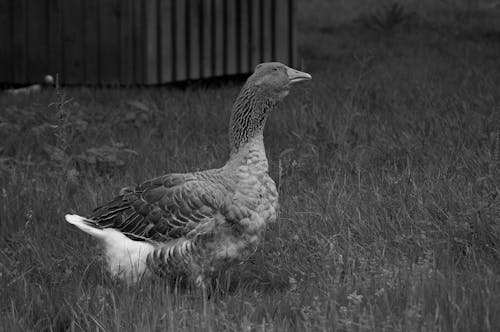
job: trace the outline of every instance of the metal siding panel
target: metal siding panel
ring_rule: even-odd
[[[212,0],[203,0],[202,3],[203,18],[202,23],[202,44],[203,42],[202,66],[203,70],[202,75],[205,78],[213,76],[213,63],[212,58],[214,43],[212,28],[213,20],[212,10],[213,2]]]
[[[175,46],[176,54],[176,76],[176,80],[181,81],[187,79],[187,55],[186,28],[186,24],[185,20],[186,16],[186,5],[185,0],[175,0],[176,13],[175,17],[176,27]]]
[[[249,0],[251,3],[250,27],[251,43],[251,60],[250,64],[252,71],[255,66],[261,62],[261,50],[260,46],[261,34],[261,21],[260,4],[260,0]]]
[[[140,0],[133,0],[133,53],[134,82],[137,84],[144,84],[144,65],[143,67],[145,52],[144,52],[143,29],[143,19],[142,14],[143,2]]]
[[[160,82],[162,83],[173,82],[173,51],[172,26],[173,22],[172,11],[172,0],[160,0],[160,32],[161,36],[160,41],[160,51],[161,57],[160,61],[161,71],[161,75]]]
[[[83,57],[84,51],[83,42],[84,44],[83,27],[83,20],[82,13],[83,9],[82,0],[63,0],[63,41],[64,63],[63,81],[67,84],[81,84],[84,78]]]
[[[13,83],[13,78],[12,65],[13,57],[11,53],[12,40],[11,21],[12,0],[5,0],[0,2],[0,45],[3,45],[0,48],[0,82],[6,82]]]
[[[84,81],[82,82],[89,84],[97,84],[100,82],[99,67],[99,13],[98,0],[83,0],[84,8],[84,20],[83,24],[84,28]]]
[[[120,83],[125,85],[129,85],[133,83],[133,55],[132,38],[133,34],[132,13],[132,0],[120,0],[120,14],[119,18],[120,22]]]
[[[201,58],[200,53],[201,49],[200,30],[199,28],[201,23],[200,19],[200,15],[201,5],[200,0],[189,0],[189,27],[189,55],[190,59],[189,72],[189,79],[199,79],[201,75],[200,72],[200,66]]]
[[[226,19],[227,25],[225,28],[226,36],[225,34],[226,41],[226,45],[225,49],[226,53],[225,59],[226,65],[225,70],[226,74],[235,74],[237,71],[238,54],[237,49],[236,32],[237,28],[236,15],[236,5],[235,0],[226,0]]]
[[[285,64],[290,64],[289,49],[290,32],[289,28],[289,24],[288,20],[289,16],[288,0],[275,0],[275,13],[274,18],[275,25],[274,29],[275,33],[274,46],[274,52],[276,60]]]
[[[13,60],[12,62],[14,74],[14,82],[17,83],[24,84],[28,83],[27,78],[27,44],[26,39],[27,35],[26,26],[27,24],[26,19],[26,0],[15,0],[13,3]]]
[[[144,7],[144,11],[145,33],[144,37],[146,56],[143,65],[145,69],[145,84],[154,84],[158,83],[158,66],[157,57],[158,53],[157,46],[158,41],[157,36],[158,31],[157,26],[157,13],[156,0],[145,0]]]
[[[297,67],[299,63],[297,48],[296,38],[297,34],[296,19],[296,4],[295,0],[289,0],[289,18],[290,40],[290,47],[289,51],[290,55],[290,64],[295,67]]]
[[[273,8],[273,1],[265,0],[261,0],[261,10],[262,20],[261,41],[262,55],[261,62],[266,62],[274,60],[273,53],[274,26],[273,21],[274,17]]]
[[[100,10],[100,41],[99,45],[100,51],[99,53],[100,57],[100,73],[101,83],[106,84],[117,84],[120,80],[120,63],[119,59],[120,55],[119,34],[119,5],[120,0],[100,0],[99,3],[101,5]]]
[[[239,22],[240,26],[238,39],[240,59],[239,62],[239,69],[238,69],[240,73],[246,73],[251,70],[250,61],[249,62],[250,56],[250,24],[249,26],[250,21],[249,12],[250,0],[239,0]]]
[[[59,74],[61,80],[62,79],[63,71],[63,52],[62,47],[63,43],[62,30],[62,0],[50,0],[48,4],[49,5],[48,40],[49,48],[48,52],[49,60],[49,73],[53,75],[55,80],[56,74]]]
[[[48,59],[47,54],[48,50],[47,31],[48,20],[46,16],[46,8],[47,4],[45,0],[29,0],[27,3],[27,44],[28,42],[27,67],[28,81],[31,83],[38,83],[42,82],[44,77],[48,72]]]
[[[215,22],[214,41],[215,39],[214,45],[215,49],[214,56],[214,76],[220,76],[224,74],[224,54],[225,50],[224,35],[224,16],[223,18],[224,10],[224,5],[223,0],[215,0],[214,5],[214,18]]]

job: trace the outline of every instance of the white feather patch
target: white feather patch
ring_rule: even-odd
[[[74,225],[86,233],[98,238],[102,243],[104,247],[105,255],[109,270],[112,275],[124,280],[128,283],[133,283],[138,281],[148,270],[146,262],[148,255],[154,251],[154,246],[148,242],[142,241],[135,241],[129,238],[119,231],[112,228],[99,229],[92,226],[92,221],[81,216],[69,214],[65,216],[66,221]]]
[[[154,246],[148,242],[142,241],[135,241],[127,237],[122,233],[115,229],[110,228],[102,230],[105,235],[103,239],[104,240],[105,254],[111,274],[125,280],[129,283],[137,282],[148,270],[146,262],[148,255],[154,251]]]

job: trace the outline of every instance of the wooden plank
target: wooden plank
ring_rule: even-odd
[[[251,71],[250,61],[249,60],[251,55],[250,50],[251,49],[250,44],[250,16],[249,18],[250,10],[250,0],[239,0],[238,9],[239,14],[238,21],[240,25],[238,40],[238,47],[240,56],[239,63],[239,73],[246,73]]]
[[[144,11],[145,33],[144,37],[146,56],[143,65],[145,69],[145,84],[158,84],[158,48],[157,50],[158,38],[157,11],[156,0],[144,0]]]
[[[201,76],[201,70],[200,66],[201,62],[201,57],[200,53],[201,51],[200,28],[201,21],[200,16],[201,5],[200,0],[190,0],[189,3],[189,56],[189,79],[199,79]]]
[[[289,22],[289,0],[275,0],[275,11],[274,20],[275,24],[274,28],[275,34],[274,45],[274,58],[278,61],[291,66],[289,54],[290,29]]]
[[[48,72],[48,58],[47,54],[48,50],[47,32],[48,26],[48,20],[46,16],[46,8],[47,4],[45,0],[40,0],[36,1],[30,0],[26,2],[27,6],[27,43],[28,47],[27,58],[27,67],[28,81],[31,83],[38,83],[42,82],[44,77]]]
[[[83,10],[84,16],[84,20],[83,24],[84,28],[84,49],[83,53],[84,59],[84,78],[83,83],[90,84],[96,84],[100,83],[99,63],[100,59],[99,53],[100,49],[100,36],[99,25],[100,23],[99,16],[100,18],[98,0],[83,0],[84,7]]]
[[[213,73],[213,59],[212,55],[214,51],[213,26],[214,22],[212,12],[213,4],[213,0],[202,0],[203,8],[202,7],[203,14],[203,22],[202,26],[203,30],[202,37],[202,50],[203,48],[202,57],[202,66],[203,70],[202,74],[204,78],[212,77]]]
[[[215,26],[213,38],[214,38],[214,45],[215,49],[214,56],[214,76],[220,76],[224,74],[224,56],[225,52],[224,29],[224,4],[223,0],[215,0],[213,10],[214,14]]]
[[[186,4],[185,0],[175,0],[175,64],[176,72],[175,79],[178,81],[187,80],[187,66],[188,62],[187,55],[186,24]]]
[[[100,44],[99,42],[100,51],[99,55],[100,73],[101,84],[118,84],[120,77],[120,50],[119,39],[120,35],[119,26],[119,16],[120,0],[101,0],[98,2],[100,6],[99,12],[100,14]]]
[[[174,23],[173,19],[172,4],[172,0],[161,0],[160,3],[160,41],[160,51],[161,57],[160,62],[161,70],[161,77],[160,79],[161,83],[173,82],[173,65],[174,67],[173,58],[173,50],[172,27]]]
[[[237,49],[237,43],[236,39],[237,35],[236,8],[236,4],[235,0],[226,0],[226,20],[227,24],[225,28],[226,36],[226,45],[225,50],[226,52],[225,61],[226,66],[225,71],[227,75],[235,74],[237,71],[238,54]]]
[[[143,66],[145,57],[143,37],[143,2],[140,0],[132,0],[133,4],[133,57],[134,79],[135,84],[144,84],[144,68]]]
[[[62,12],[63,14],[62,5],[63,0],[49,0],[48,5],[49,18],[48,25],[48,42],[49,48],[48,52],[49,60],[49,73],[55,77],[59,74],[60,83],[63,79],[64,62],[63,59],[63,42],[62,27],[63,23]]]
[[[120,41],[119,39],[120,47],[120,84],[129,85],[133,83],[133,50],[132,39],[133,35],[132,6],[132,0],[120,0],[120,14],[119,18],[120,24]]]
[[[83,4],[82,0],[63,0],[63,63],[64,67],[63,74],[63,81],[67,84],[81,84],[84,78],[84,60],[83,55],[84,53],[83,18],[82,14],[83,10]]]
[[[274,60],[273,47],[273,40],[275,35],[274,30],[274,26],[272,21],[275,16],[274,13],[274,1],[262,0],[261,3],[261,25],[262,23],[261,32],[261,46],[262,54],[261,62],[268,62]]]
[[[27,34],[26,27],[27,23],[26,10],[26,0],[15,0],[13,3],[13,15],[12,13],[13,21],[13,62],[12,60],[14,79],[14,83],[24,84],[28,83],[27,78],[27,45],[26,40]]]
[[[12,41],[11,21],[12,15],[12,0],[4,0],[0,2],[0,42],[2,46],[0,49],[0,82],[11,83],[13,82],[13,78],[12,64],[13,58],[11,53]]]
[[[250,13],[250,28],[251,50],[251,69],[253,70],[254,67],[261,62],[261,42],[260,44],[261,36],[261,21],[260,4],[260,0],[248,0],[251,2]]]

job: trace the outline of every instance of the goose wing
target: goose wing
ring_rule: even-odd
[[[109,203],[95,209],[89,217],[99,228],[113,228],[120,231],[131,239],[140,240],[166,241],[179,238],[186,235],[191,231],[211,221],[219,212],[227,195],[227,188],[206,176],[202,176],[193,172],[192,174],[171,174],[156,178],[145,182],[135,188],[124,188],[116,198]]]

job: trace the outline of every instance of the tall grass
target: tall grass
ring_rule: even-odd
[[[95,206],[110,199],[121,187],[169,172],[181,172],[221,166],[227,158],[227,123],[232,102],[241,86],[138,89],[65,89],[64,122],[58,120],[54,102],[61,104],[53,90],[22,98],[0,96],[1,121],[0,286],[0,330],[101,330],[106,331],[159,330],[182,331],[198,330],[403,331],[494,331],[500,327],[500,215],[498,146],[500,79],[497,57],[500,45],[475,30],[453,35],[434,27],[382,33],[354,24],[333,29],[307,31],[302,45],[306,66],[313,76],[311,86],[296,87],[282,106],[271,115],[265,135],[272,178],[279,180],[281,209],[278,223],[269,227],[264,243],[251,260],[235,267],[221,278],[210,299],[203,299],[199,290],[174,288],[159,279],[145,280],[131,289],[106,275],[96,242],[63,222],[63,215],[69,211],[88,212]],[[58,167],[58,158],[65,160],[67,167]],[[203,314],[204,300],[208,310]]]

